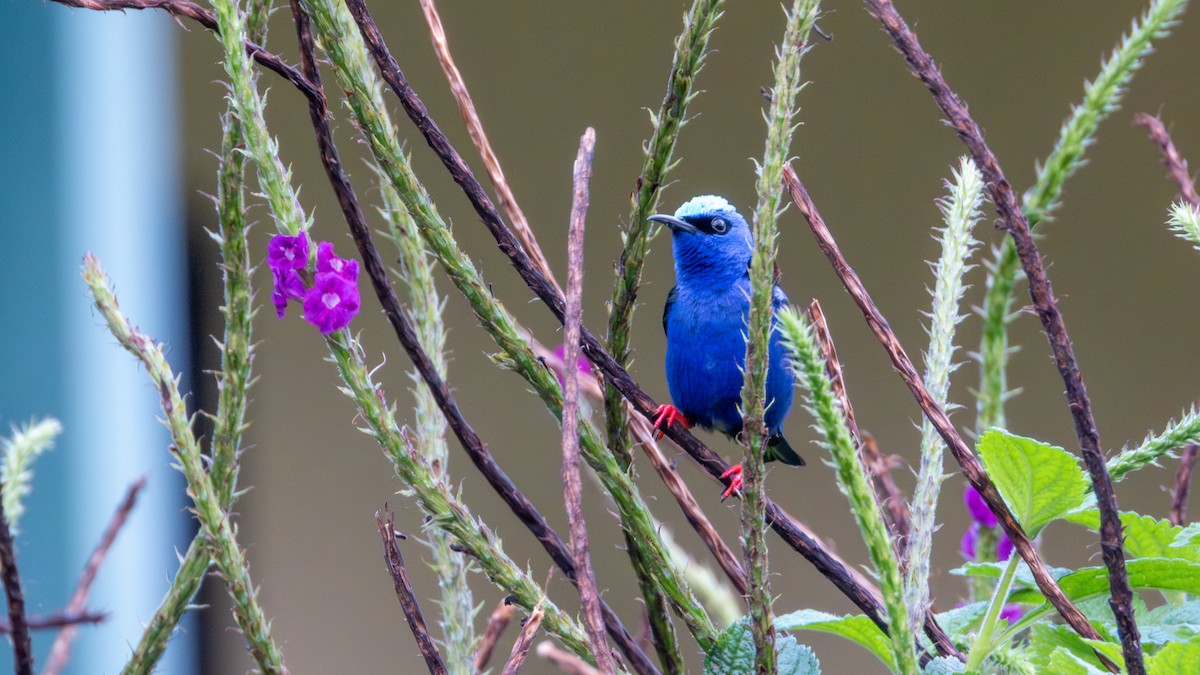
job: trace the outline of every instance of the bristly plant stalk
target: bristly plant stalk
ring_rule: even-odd
[[[627,229],[623,236],[624,247],[618,265],[609,314],[607,350],[622,367],[629,367],[630,351],[629,340],[633,315],[644,263],[656,226],[646,219],[656,210],[667,173],[675,166],[672,157],[679,133],[686,121],[687,106],[698,93],[694,88],[694,82],[703,64],[715,24],[722,14],[723,0],[695,0],[684,18],[684,30],[675,40],[675,50],[666,94],[658,112],[651,114],[652,138],[643,145],[644,155],[643,165],[631,198],[632,203]],[[627,467],[631,462],[630,440],[627,427],[629,419],[623,396],[610,384],[605,388],[605,408],[608,446]]]
[[[388,233],[399,251],[399,276],[407,287],[411,318],[419,341],[431,359],[439,375],[445,377],[447,366],[445,351],[445,331],[442,316],[445,300],[438,293],[432,273],[432,267],[415,223],[389,183],[381,179],[382,212],[388,224]],[[441,531],[432,530],[427,533],[432,566],[437,575],[441,599],[442,656],[451,675],[469,675],[474,673],[475,630],[474,623],[476,608],[468,577],[469,561],[452,550],[450,537]],[[415,409],[415,444],[442,481],[449,483],[446,422],[428,386],[414,370],[410,375],[414,383]]]
[[[947,402],[950,374],[958,367],[953,362],[955,328],[962,319],[960,305],[965,287],[962,279],[971,267],[966,262],[977,244],[971,233],[981,217],[983,177],[970,157],[963,157],[952,181],[947,181],[948,197],[938,201],[945,227],[937,232],[943,250],[934,268],[935,280],[928,332],[929,346],[925,354],[924,383],[934,400],[945,409],[951,409]],[[936,512],[940,488],[945,476],[943,472],[944,442],[928,419],[923,418],[921,427],[920,466],[912,502],[909,537],[904,550],[905,600],[914,633],[919,632],[930,601],[929,575],[933,533],[937,529]]]
[[[503,351],[495,359],[503,367],[522,375],[557,418],[562,414],[562,392],[557,379],[533,353],[512,316],[493,295],[468,256],[463,252],[403,153],[383,103],[378,78],[371,67],[362,37],[345,7],[330,0],[308,0],[303,4],[314,22],[366,140],[382,170],[417,223],[428,248],[475,311],[477,318]],[[665,595],[674,612],[682,619],[702,648],[708,649],[716,639],[715,629],[678,569],[672,564],[653,529],[653,519],[634,482],[605,447],[598,433],[586,418],[580,418],[581,449],[583,457],[613,497],[631,546],[630,555],[639,557]]]
[[[852,442],[844,414],[837,403],[824,361],[807,320],[792,308],[786,308],[780,315],[780,328],[791,351],[799,382],[807,396],[807,408],[814,417],[825,447],[832,456],[839,487],[847,497],[875,567],[884,603],[888,613],[888,630],[898,670],[905,675],[914,675],[920,671],[914,649],[914,635],[907,615],[899,566],[881,510],[869,483],[869,477]]]
[[[210,450],[212,461],[210,468],[219,502],[223,508],[230,508],[235,497],[241,439],[246,426],[245,417],[247,394],[252,381],[252,340],[253,292],[250,277],[251,264],[246,236],[248,231],[244,193],[246,149],[244,129],[234,102],[229,100],[224,114],[216,198],[218,230],[212,235],[220,247],[223,276],[223,304],[221,310],[225,323],[224,334],[220,342],[221,368],[217,376],[218,398]],[[211,557],[199,540],[194,540],[188,548],[166,595],[145,629],[121,675],[141,675],[153,672],[173,632],[192,602],[211,563]],[[248,39],[265,46],[271,0],[247,0],[245,26]]]
[[[0,468],[0,499],[2,499],[3,513],[14,536],[19,533],[18,524],[24,510],[23,499],[30,492],[33,475],[32,464],[37,457],[53,446],[55,440],[62,432],[62,425],[57,419],[48,418],[33,422],[18,427],[14,425],[11,437],[0,439],[0,446],[3,450],[3,462]]]
[[[1168,225],[1172,232],[1182,239],[1193,244],[1194,248],[1200,252],[1200,206],[1195,206],[1180,200],[1172,205]]]
[[[1187,0],[1152,0],[1142,16],[1134,21],[1131,30],[1102,64],[1100,72],[1093,82],[1085,83],[1085,96],[1081,103],[1073,107],[1052,153],[1039,167],[1036,184],[1023,195],[1023,210],[1032,228],[1044,220],[1058,206],[1063,184],[1085,162],[1084,155],[1101,121],[1117,109],[1126,88],[1146,56],[1152,51],[1154,40],[1165,38],[1187,5]],[[984,327],[979,351],[981,379],[978,396],[976,429],[981,432],[991,427],[1005,427],[1004,403],[1012,395],[1007,388],[1006,369],[1009,352],[1007,324],[1011,317],[1012,293],[1021,273],[1021,266],[1013,240],[1006,237],[997,250],[994,261],[988,264],[987,294],[983,308]]]
[[[1138,447],[1125,449],[1107,461],[1107,467],[1113,481],[1122,480],[1130,473],[1145,466],[1156,464],[1159,459],[1168,456],[1188,444],[1200,443],[1200,414],[1194,406],[1176,422],[1170,423],[1162,433],[1149,437]]]
[[[783,168],[787,161],[793,133],[797,94],[801,87],[800,63],[808,37],[817,17],[820,0],[797,0],[789,12],[782,44],[777,47],[774,83],[766,116],[768,126],[763,159],[758,169],[757,202],[752,226],[754,246],[750,268],[751,290],[745,362],[745,376],[741,394],[745,449],[742,462],[743,494],[741,505],[741,528],[746,571],[750,626],[756,649],[755,669],[759,675],[775,673],[777,669],[766,541],[765,453],[768,433],[764,420],[770,339],[774,323],[775,271],[777,219],[781,211]]]
[[[178,381],[167,362],[160,345],[135,330],[120,311],[106,276],[98,261],[89,254],[85,256],[82,276],[111,333],[125,349],[141,361],[159,391],[165,422],[172,436],[172,453],[178,461],[177,467],[185,476],[196,516],[200,523],[203,540],[224,580],[233,605],[233,613],[250,652],[265,674],[278,675],[286,673],[282,655],[270,634],[270,625],[256,599],[256,590],[249,576],[248,563],[236,540],[236,531],[226,511],[218,501],[217,492],[194,434],[182,395],[177,386]]]

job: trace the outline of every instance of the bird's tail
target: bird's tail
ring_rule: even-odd
[[[781,433],[777,433],[770,436],[768,439],[766,451],[764,455],[764,461],[779,461],[785,464],[795,466],[803,466],[807,463],[800,455],[793,450]]]

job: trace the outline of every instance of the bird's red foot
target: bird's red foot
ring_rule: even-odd
[[[721,474],[721,480],[729,479],[729,483],[721,498],[723,502],[735,492],[740,492],[743,484],[742,475],[742,466],[740,463],[730,467],[730,468]]]
[[[690,428],[690,423],[684,415],[674,406],[670,404],[662,404],[657,409],[653,427],[658,430],[657,439],[662,439],[664,432],[671,424],[678,422],[686,428]]]

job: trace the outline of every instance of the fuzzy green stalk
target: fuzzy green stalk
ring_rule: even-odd
[[[513,317],[493,295],[467,255],[460,248],[404,154],[382,103],[379,83],[367,57],[363,41],[345,7],[330,0],[305,0],[304,7],[311,17],[378,165],[419,227],[428,249],[438,260],[445,272],[471,305],[483,328],[490,334],[502,351],[493,358],[498,364],[523,376],[557,419],[562,415],[562,390],[556,378],[533,353]],[[580,416],[581,454],[614,499],[635,565],[644,565],[676,614],[682,619],[702,648],[708,649],[716,639],[715,629],[678,569],[672,564],[654,530],[653,519],[634,482],[607,449],[590,421]]]
[[[1147,465],[1157,465],[1157,461],[1165,456],[1170,456],[1181,447],[1189,444],[1200,443],[1200,414],[1194,406],[1190,411],[1183,414],[1178,422],[1171,422],[1163,432],[1155,436],[1148,436],[1139,447],[1125,449],[1107,461],[1107,468],[1114,482],[1124,479],[1128,474]]]
[[[1023,196],[1023,209],[1032,227],[1044,220],[1058,206],[1063,184],[1084,162],[1085,149],[1094,142],[1094,135],[1101,121],[1118,108],[1125,90],[1144,59],[1152,50],[1154,40],[1165,38],[1187,5],[1187,0],[1152,0],[1142,16],[1134,21],[1130,31],[1102,64],[1100,72],[1094,81],[1085,83],[1084,101],[1073,107],[1052,153],[1038,169],[1037,182]],[[978,396],[976,429],[981,432],[991,427],[1005,427],[1004,403],[1014,393],[1007,390],[1006,369],[1009,354],[1007,324],[1011,317],[1012,292],[1021,273],[1020,262],[1012,238],[1005,237],[988,268],[987,293],[983,307],[984,327],[979,353],[981,380]]]
[[[791,307],[780,313],[780,328],[791,352],[798,379],[807,396],[807,408],[814,417],[823,439],[823,445],[832,455],[839,487],[847,497],[873,562],[888,616],[888,629],[899,673],[911,675],[919,672],[914,646],[912,623],[907,616],[899,567],[889,533],[865,469],[851,440],[844,413],[838,405],[826,369],[824,358],[815,342],[811,324]]]
[[[511,594],[519,605],[530,611],[540,603],[545,615],[542,626],[568,649],[582,658],[590,659],[590,646],[582,626],[548,599],[529,573],[516,565],[503,550],[499,540],[486,525],[476,519],[458,498],[424,453],[397,423],[393,410],[383,399],[382,389],[373,381],[361,355],[361,348],[343,328],[325,337],[327,346],[344,384],[342,391],[354,401],[362,418],[367,424],[363,431],[374,438],[423,510],[431,516],[425,527],[438,529],[451,536],[467,555],[477,562],[488,578],[506,593]]]
[[[1200,207],[1190,205],[1182,201],[1178,201],[1172,205],[1168,222],[1169,228],[1179,237],[1193,244],[1196,249],[1200,251]]]
[[[1010,588],[1021,559],[1019,555],[1011,555],[1000,579],[997,584],[984,618],[969,651],[966,671],[971,672],[978,671],[981,665],[992,649],[991,639],[1001,612],[1007,599]]]
[[[623,235],[623,250],[619,263],[610,306],[607,342],[608,351],[619,364],[628,368],[630,357],[629,340],[634,309],[645,259],[658,227],[647,219],[657,208],[666,176],[675,164],[672,157],[680,131],[686,122],[687,105],[700,93],[694,89],[694,81],[702,67],[716,21],[721,17],[724,0],[695,0],[684,18],[684,30],[675,40],[675,49],[666,95],[657,114],[651,112],[652,136],[643,146],[644,159],[635,190],[631,195],[631,208],[627,229]],[[626,467],[632,462],[628,432],[628,414],[623,396],[613,386],[605,386],[605,403],[607,437],[610,450],[618,455]]]
[[[389,184],[381,180],[382,212],[388,224],[388,234],[399,251],[399,276],[407,287],[411,317],[418,340],[441,377],[446,377],[445,334],[442,318],[444,303],[435,286],[431,265],[415,223]],[[469,560],[452,550],[452,538],[436,528],[426,533],[432,566],[438,578],[440,596],[443,661],[452,675],[473,675],[476,637],[474,627],[476,608],[468,578]],[[414,443],[442,483],[449,483],[446,421],[425,381],[414,371],[410,376],[414,382],[415,424]]]
[[[271,675],[287,673],[281,653],[270,635],[270,625],[256,599],[256,590],[250,578],[248,563],[236,540],[236,530],[219,500],[212,477],[208,472],[178,385],[178,381],[167,362],[160,345],[137,331],[121,313],[107,277],[97,260],[89,254],[85,256],[82,277],[89,288],[96,306],[107,323],[109,330],[125,349],[141,361],[160,392],[162,410],[173,441],[171,451],[178,462],[175,466],[184,474],[205,545],[223,578],[232,601],[234,617],[245,638],[249,651],[264,673]]]
[[[211,445],[212,462],[209,470],[222,508],[229,509],[235,497],[241,438],[246,426],[245,413],[248,390],[251,384],[253,296],[250,274],[251,266],[246,238],[248,227],[245,217],[244,182],[245,147],[243,127],[233,102],[229,100],[224,117],[216,199],[219,229],[212,235],[220,247],[222,259],[224,336],[219,345],[221,350],[221,369],[218,375],[218,403]],[[197,538],[190,545],[166,595],[150,620],[123,671],[123,675],[143,675],[154,671],[174,630],[191,604],[211,563],[211,556]],[[266,43],[267,23],[271,7],[271,0],[250,0],[246,7],[246,32],[251,40],[261,45]]]
[[[980,172],[970,157],[962,157],[952,180],[945,183],[950,194],[938,203],[945,227],[939,230],[937,236],[941,243],[941,254],[934,268],[935,282],[928,334],[929,346],[925,354],[924,383],[934,401],[948,410],[949,376],[958,367],[953,361],[956,326],[961,321],[960,306],[964,290],[963,278],[971,266],[966,264],[977,243],[972,236],[973,228],[981,217],[984,182]],[[910,533],[904,551],[905,599],[913,631],[919,634],[930,602],[929,576],[933,534],[937,527],[936,511],[941,485],[945,477],[943,466],[945,443],[928,419],[923,419],[921,427],[920,466],[911,507]]]
[[[775,320],[773,309],[776,290],[775,272],[777,219],[781,211],[783,167],[786,163],[793,134],[797,95],[801,87],[800,63],[808,36],[817,18],[819,0],[796,0],[787,18],[783,43],[777,47],[774,83],[766,115],[767,131],[763,160],[758,167],[757,200],[752,227],[754,245],[750,267],[751,290],[743,387],[741,393],[745,447],[742,464],[741,534],[747,575],[747,596],[750,628],[756,648],[755,670],[760,675],[775,673],[777,668],[766,540],[765,454],[768,432],[764,419],[770,338]]]
[[[33,477],[32,464],[41,454],[52,447],[57,436],[62,433],[62,425],[57,419],[47,418],[36,422],[32,421],[21,427],[14,426],[11,438],[0,438],[0,444],[3,448],[3,464],[0,468],[0,488],[2,495],[3,514],[14,536],[19,532],[18,522],[24,510],[23,498],[31,492],[31,482]]]

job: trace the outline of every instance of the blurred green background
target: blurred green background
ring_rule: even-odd
[[[424,672],[383,566],[372,514],[386,503],[397,511],[397,529],[417,534],[422,516],[406,497],[374,442],[356,430],[355,408],[341,393],[318,334],[294,316],[278,322],[268,307],[256,317],[257,371],[241,483],[254,488],[238,503],[240,537],[292,672]],[[1062,207],[1042,230],[1044,255],[1092,397],[1103,444],[1109,453],[1161,426],[1197,399],[1200,257],[1162,225],[1175,192],[1143,130],[1129,124],[1134,111],[1163,112],[1183,153],[1200,163],[1200,30],[1193,12],[1146,62],[1120,109],[1104,123],[1085,167],[1067,183]],[[584,127],[595,126],[598,137],[588,219],[584,323],[602,333],[620,234],[650,128],[645,110],[659,107],[683,3],[441,3],[449,42],[510,181],[556,271],[564,275],[572,161]],[[800,121],[793,145],[798,170],[836,237],[912,357],[921,354],[935,243],[929,232],[941,223],[934,203],[963,147],[875,22],[858,3],[829,3],[820,25],[835,38],[818,42],[805,58]],[[1144,3],[1078,2],[905,2],[901,10],[977,118],[1018,192],[1033,181],[1035,161],[1047,157],[1069,108]],[[682,160],[664,194],[664,212],[695,194],[720,193],[748,214],[754,202],[754,158],[761,157],[765,131],[759,89],[770,85],[773,49],[784,27],[778,3],[731,3],[719,25],[676,156]],[[449,283],[441,278],[452,352],[449,378],[463,411],[525,493],[564,534],[558,427],[519,377],[496,369],[485,356],[495,348]],[[915,461],[920,412],[792,208],[783,216],[778,250],[784,288],[797,305],[819,297],[830,321],[860,425],[875,435],[884,451]],[[213,192],[224,90],[218,43],[205,30],[179,31],[177,51],[184,160],[180,193],[187,201],[197,368],[213,368],[217,352],[204,336],[219,333],[216,249],[203,230],[214,227],[215,213],[201,192]],[[769,493],[855,565],[869,564],[861,539],[799,405],[786,423],[790,439],[811,460],[806,468],[775,467],[769,475]],[[429,149],[404,121],[418,173],[500,299],[547,345],[560,342],[559,327],[519,280]],[[1077,449],[1060,382],[1036,318],[1026,313],[1013,323],[1011,385],[1024,389],[1009,405],[1010,431]],[[318,162],[303,98],[268,72],[259,81],[269,92],[268,122],[315,218],[314,235],[351,251],[343,221]],[[372,10],[411,83],[445,131],[482,176],[435,59],[417,2],[373,3]],[[669,241],[660,236],[650,257],[635,326],[633,375],[659,401],[666,398],[660,310],[672,278]],[[615,519],[593,483],[584,493],[598,586],[635,633],[641,606]],[[542,580],[552,565],[452,442],[451,471],[471,508],[502,536],[507,551]],[[804,560],[772,537],[772,586],[780,613],[808,606],[842,614],[854,608]],[[933,566],[937,608],[952,608],[966,593],[963,581],[945,573],[959,564],[958,541],[968,521],[961,507],[962,480],[955,474],[945,484]],[[356,327],[387,391],[406,412],[409,364],[368,292]],[[202,643],[206,673],[243,672],[252,666],[227,614],[220,583],[209,581]],[[959,362],[950,397],[962,407],[953,418],[963,429],[973,428],[976,368],[966,355],[978,345],[979,321],[972,314],[961,324]],[[1166,515],[1168,471],[1146,470],[1119,485],[1120,506]],[[1052,565],[1099,564],[1094,535],[1057,524],[1043,542]],[[678,466],[730,543],[736,542],[737,505],[718,503],[719,488],[683,456]],[[830,673],[881,672],[873,657],[833,638],[804,634]],[[650,469],[639,461],[641,488],[678,540],[704,560],[703,549]],[[346,109],[338,103],[337,134],[363,202],[375,207],[379,198]],[[404,548],[427,618],[436,620],[435,583],[415,542]],[[267,44],[296,63],[291,17],[279,10]],[[475,575],[480,626],[501,595]],[[265,255],[269,213],[255,205],[254,255]],[[576,592],[557,574],[549,585],[555,601],[574,608]],[[988,205],[976,262],[999,240]],[[979,266],[969,276],[968,303],[981,303],[984,276]],[[741,452],[721,437],[700,435],[728,459]],[[198,404],[215,401],[210,378],[199,377]],[[266,301],[269,276],[258,271],[259,299]],[[914,483],[908,470],[894,473],[905,490]],[[511,627],[498,649],[506,654],[515,633]],[[527,672],[552,672],[533,658]]]

